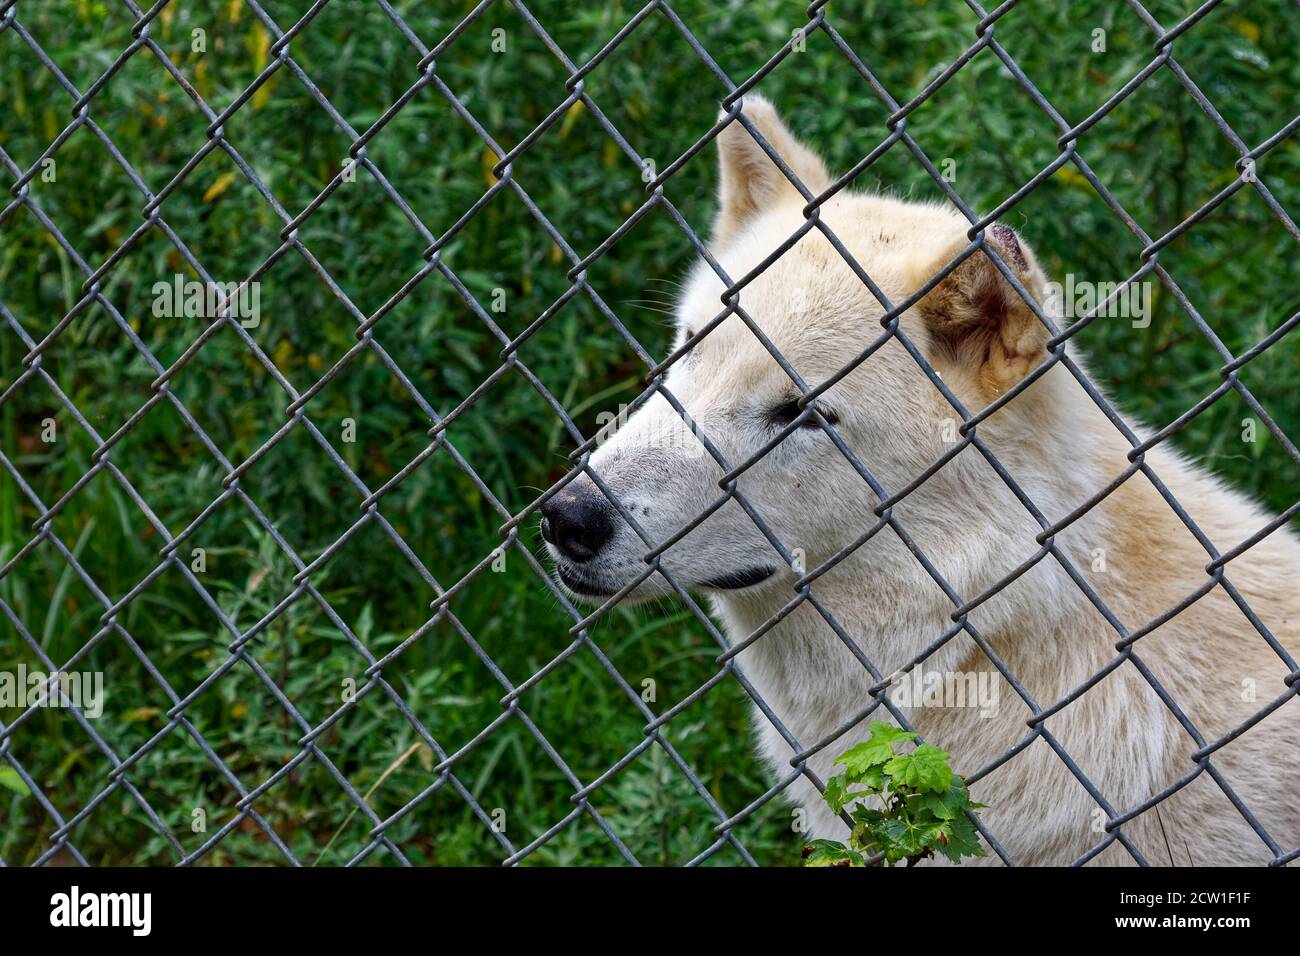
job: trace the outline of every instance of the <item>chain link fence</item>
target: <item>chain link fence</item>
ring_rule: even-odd
[[[661,360],[645,348],[590,279],[593,268],[650,214],[666,216],[725,283],[727,307],[711,326],[733,315],[763,337],[737,295],[754,276],[727,276],[666,189],[687,163],[710,163],[709,145],[733,121],[741,124],[804,196],[806,224],[786,245],[815,229],[844,256],[883,308],[880,337],[858,361],[891,340],[904,346],[960,419],[959,440],[909,488],[885,488],[839,439],[835,442],[880,500],[877,525],[863,529],[855,548],[882,532],[910,540],[895,507],[952,457],[971,448],[995,469],[1040,528],[1033,556],[981,595],[957,594],[919,549],[915,557],[952,602],[951,627],[910,668],[962,633],[978,645],[1031,712],[1023,741],[966,777],[974,783],[1036,742],[1051,748],[1105,814],[1105,827],[1082,864],[1118,842],[1140,863],[1147,863],[1125,825],[1204,774],[1251,825],[1276,866],[1300,858],[1300,848],[1278,844],[1214,766],[1215,752],[1294,698],[1300,669],[1226,573],[1224,566],[1296,516],[1300,501],[1221,554],[1144,458],[1227,393],[1237,394],[1296,465],[1300,452],[1239,375],[1244,366],[1281,342],[1300,322],[1298,312],[1239,355],[1229,350],[1162,262],[1160,253],[1242,190],[1258,195],[1293,241],[1300,229],[1275,195],[1262,162],[1300,128],[1300,115],[1257,144],[1242,139],[1175,57],[1176,42],[1221,5],[1211,0],[1175,23],[1160,22],[1137,0],[1126,5],[1149,30],[1150,60],[1081,121],[1063,117],[997,38],[998,21],[1023,4],[1010,0],[990,10],[967,0],[975,22],[968,48],[911,98],[900,103],[836,26],[853,11],[808,4],[805,21],[750,77],[730,77],[670,3],[654,0],[635,12],[598,51],[579,62],[553,39],[544,7],[515,0],[505,9],[541,42],[566,76],[554,106],[532,132],[507,148],[439,73],[439,58],[497,2],[481,1],[431,46],[407,4],[373,1],[421,60],[405,91],[364,128],[353,127],[295,58],[294,44],[331,1],[316,0],[296,19],[276,18],[269,2],[245,4],[270,38],[265,65],[243,93],[223,107],[208,102],[155,38],[172,0],[119,3],[134,21],[129,45],[87,82],[66,74],[25,24],[32,0],[0,0],[0,31],[28,69],[55,77],[67,114],[35,161],[0,150],[10,198],[0,208],[0,232],[22,212],[34,218],[68,263],[76,301],[44,335],[33,334],[0,289],[3,334],[22,343],[19,366],[6,368],[0,406],[33,389],[45,389],[94,444],[88,467],[55,500],[43,499],[18,465],[14,447],[0,447],[0,463],[38,517],[7,555],[0,578],[22,574],[29,554],[52,550],[98,603],[95,632],[67,659],[56,659],[10,601],[0,601],[14,641],[49,673],[74,673],[102,642],[121,642],[168,701],[156,730],[131,751],[117,749],[72,700],[66,711],[109,768],[83,806],[66,806],[21,755],[40,708],[34,704],[0,725],[0,766],[40,809],[42,845],[31,862],[96,862],[78,848],[78,832],[102,807],[119,804],[144,818],[178,864],[203,862],[235,830],[259,832],[288,864],[304,863],[264,810],[276,786],[313,761],[333,780],[366,834],[347,862],[412,862],[398,832],[437,793],[456,795],[506,864],[519,864],[572,826],[594,826],[627,863],[641,862],[603,806],[602,790],[642,756],[656,750],[710,815],[708,839],[686,863],[701,864],[727,850],[737,862],[756,863],[741,837],[743,825],[802,778],[824,788],[807,761],[871,715],[910,725],[888,694],[890,677],[859,653],[875,687],[848,723],[824,740],[797,740],[737,666],[737,655],[777,622],[731,643],[659,557],[725,503],[739,504],[787,566],[797,559],[745,496],[741,475],[776,442],[746,462],[728,461],[705,434],[698,435],[723,475],[717,502],[667,541],[647,540],[646,576],[664,577],[717,651],[714,675],[658,713],[590,632],[633,586],[589,612],[572,605],[528,543],[542,506],[579,475],[589,475],[634,528],[637,524],[588,463],[596,444],[520,353],[571,300],[588,301],[641,366],[642,388],[632,408],[660,395],[685,417],[664,376],[708,331]],[[1232,177],[1213,197],[1162,235],[1148,235],[1079,152],[1089,132],[1157,74],[1173,76],[1238,157]],[[1066,350],[1072,339],[1131,285],[1156,279],[1219,359],[1220,384],[1183,415],[1144,440],[1131,431]],[[1037,307],[986,238],[986,229],[1063,168],[1082,178],[1143,246],[1132,273],[1107,300],[1063,328]],[[970,255],[989,255],[1049,330],[1048,361],[984,410],[969,412],[904,333],[899,316]],[[994,58],[1057,130],[1058,157],[984,215],[971,208],[909,130],[909,118],[980,54]],[[1206,550],[1205,585],[1141,628],[1122,625],[1055,541],[1058,534],[1140,472]],[[1128,468],[1069,516],[1046,517],[979,436],[979,425],[1056,365],[1067,370],[1131,445]],[[969,223],[969,246],[908,301],[890,302],[820,217],[818,208],[889,153],[906,153]],[[887,138],[824,191],[803,185],[744,112],[745,95],[813,38],[828,42],[889,113]],[[1249,722],[1218,738],[1205,738],[1139,656],[1140,639],[1217,587],[1227,593],[1289,672]],[[1116,655],[1106,668],[1061,700],[1033,700],[971,621],[969,614],[1040,562],[1058,562],[1115,630]],[[1120,667],[1137,669],[1196,744],[1187,774],[1136,806],[1113,806],[1052,734],[1047,721]],[[713,127],[656,170],[588,91],[590,78],[654,22],[669,26],[714,79],[723,111]],[[574,246],[516,169],[577,108],[587,111],[620,155],[650,173],[619,227],[589,251]],[[444,252],[500,193],[514,196],[557,250],[568,289],[521,332],[507,331]],[[431,96],[471,129],[490,158],[486,190],[448,229],[435,230],[371,157],[373,144],[409,105]],[[458,424],[505,377],[521,376],[551,411],[572,444],[566,474],[520,509],[504,504],[454,442]],[[302,230],[347,184],[366,179],[425,243],[424,267],[399,281],[379,308],[360,308],[302,239]],[[298,211],[285,207],[228,130],[277,77],[288,74],[305,88],[348,141],[347,158],[318,195]],[[743,806],[728,805],[667,734],[670,724],[725,681],[740,686],[796,753],[788,771]],[[305,261],[355,323],[355,343],[303,390],[295,386],[240,311],[250,291],[283,259]],[[167,204],[210,154],[223,153],[276,217],[273,249],[238,282],[222,286],[183,240]],[[423,449],[381,482],[366,481],[313,417],[313,398],[364,358],[381,364],[429,425]],[[436,274],[499,345],[496,367],[449,408],[432,401],[385,335],[385,319]],[[457,615],[456,599],[505,559],[524,563],[572,621],[567,645],[524,679],[509,676]],[[452,462],[493,513],[499,544],[453,580],[436,575],[383,508],[386,499],[431,458]],[[159,88],[180,89],[201,113],[205,124],[189,158],[161,189],[152,189],[96,118],[98,99],[120,70],[150,52]],[[90,134],[138,189],[139,216],[109,257],[95,263],[42,207],[32,187],[71,136]],[[282,418],[260,448],[232,460],[173,386],[213,337],[237,335],[247,356],[282,389]],[[594,664],[644,722],[644,736],[600,774],[580,776],[523,701],[557,670]],[[160,234],[204,287],[220,289],[211,321],[174,357],[158,357],[111,296],[115,271],[132,250]],[[380,652],[313,581],[360,535],[374,548],[394,549],[436,595],[419,626]],[[440,629],[454,634],[499,684],[499,715],[465,742],[450,747],[390,677],[405,652]],[[234,506],[293,563],[291,586],[251,627],[239,624],[190,561],[191,546],[210,516]],[[256,500],[257,466],[292,436],[306,435],[334,466],[341,495],[358,499],[347,528],[308,557]],[[153,370],[148,399],[125,421],[107,421],[70,398],[68,384],[45,360],[68,327],[96,307]],[[118,448],[159,405],[173,410],[221,473],[221,492],[180,528],[159,519]],[[502,826],[462,771],[470,754],[490,747],[505,724],[522,728],[565,785],[571,809],[542,831],[520,838]],[[314,604],[365,664],[341,704],[319,716],[285,693],[282,677],[253,650],[287,610],[301,602]],[[330,754],[329,734],[376,698],[400,713],[427,759],[421,792],[382,815]],[[96,578],[54,524],[85,486],[106,479],[149,520],[158,563],[145,577],[114,589]],[[180,574],[230,637],[198,686],[177,686],[125,621],[127,609],[161,576]],[[214,741],[190,715],[195,700],[239,672],[252,677],[288,719],[296,738],[279,771],[252,782],[239,774],[229,740]],[[175,808],[157,808],[140,778],[151,752],[176,735],[191,739],[199,759],[238,796],[195,846],[178,838]],[[801,574],[781,617],[806,604],[852,649],[852,637],[818,599],[816,581],[846,553]],[[803,394],[798,409],[834,437],[834,427],[811,403],[824,388],[809,388],[779,352],[770,350]],[[988,847],[1008,865],[1017,862],[976,817]]]

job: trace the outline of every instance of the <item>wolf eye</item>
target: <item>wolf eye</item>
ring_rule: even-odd
[[[773,427],[779,429],[786,427],[800,414],[797,400],[791,400],[775,407],[768,412],[768,423]],[[838,422],[838,417],[833,411],[818,403],[817,409],[829,424],[833,425]],[[800,427],[820,430],[820,426],[815,417],[810,415],[801,423]]]

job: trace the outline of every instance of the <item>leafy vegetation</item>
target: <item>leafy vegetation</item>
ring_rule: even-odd
[[[39,377],[18,381],[30,340],[42,341],[79,301],[85,274],[25,206],[0,226],[0,446],[26,484],[0,468],[0,564],[29,543],[39,510],[70,494],[49,530],[0,580],[0,596],[48,657],[61,664],[99,633],[105,607],[149,579],[117,617],[136,644],[107,632],[77,665],[105,673],[110,695],[95,729],[120,759],[163,735],[126,775],[190,853],[233,818],[240,791],[168,710],[202,685],[184,714],[246,793],[278,773],[367,665],[339,622],[376,657],[392,651],[427,620],[436,590],[372,520],[309,577],[333,615],[292,581],[298,569],[238,497],[221,502],[186,544],[206,550],[206,593],[240,633],[298,594],[244,649],[251,659],[203,685],[229,658],[232,632],[175,566],[158,575],[161,525],[177,535],[222,494],[226,470],[168,401],[150,406],[110,453],[115,467],[78,486],[98,445],[147,404],[157,368],[177,361],[206,323],[152,315],[152,284],[192,270],[161,230],[149,230],[104,273],[101,286],[127,327],[96,303],[78,312],[43,352],[42,367],[86,419],[78,420]],[[356,344],[355,328],[425,267],[428,241],[364,169],[301,223],[298,237],[335,286],[292,249],[262,274],[262,324],[248,333],[300,395]],[[503,809],[508,838],[522,847],[573,812],[571,775],[589,784],[644,740],[645,715],[588,648],[580,648],[518,698],[569,772],[512,716],[453,765],[458,782],[487,810]],[[455,753],[500,717],[504,687],[457,626],[458,622],[516,687],[570,647],[572,619],[517,553],[456,595],[446,618],[402,651],[383,673],[446,754]],[[713,843],[712,825],[760,797],[770,784],[752,752],[744,691],[725,680],[660,731],[708,788],[701,796],[659,745],[650,746],[590,796],[591,805],[642,863],[685,863]],[[254,806],[301,862],[344,863],[368,845],[371,822],[341,788],[334,770],[385,819],[427,790],[438,762],[391,699],[374,692],[316,741],[322,753],[279,777]],[[1181,222],[1231,181],[1238,153],[1168,70],[1163,68],[1079,139],[1079,151],[1131,216],[1155,237]],[[1244,189],[1159,252],[1160,260],[1226,347],[1239,354],[1300,309],[1292,238],[1253,189]],[[1057,157],[1060,131],[986,48],[908,117],[908,131],[932,159],[956,161],[955,187],[975,209],[992,209]],[[997,38],[1070,124],[1083,121],[1152,59],[1153,33],[1124,6],[1100,0],[1052,0],[1015,7],[997,22]],[[1300,77],[1300,24],[1286,0],[1227,1],[1176,40],[1176,59],[1251,147],[1290,121]],[[724,88],[668,20],[656,13],[584,79],[584,88],[633,147],[663,170],[711,128]],[[645,199],[641,173],[588,109],[573,107],[512,164],[515,178],[580,257],[598,247]],[[499,2],[439,53],[436,75],[506,150],[519,143],[565,100],[568,72],[509,3]],[[1150,327],[1098,320],[1074,340],[1115,399],[1157,427],[1169,423],[1220,384],[1221,358],[1166,290],[1157,288]],[[511,190],[500,191],[442,250],[442,261],[512,339],[568,291],[571,262]],[[423,88],[365,150],[433,236],[447,231],[490,188],[496,158],[433,85]],[[292,59],[353,130],[366,130],[419,79],[421,54],[372,0],[331,0],[292,41]],[[223,133],[289,216],[297,216],[337,175],[353,141],[300,78],[280,67],[224,125]],[[443,275],[433,272],[375,326],[375,337],[431,408],[444,415],[498,368],[501,343]],[[515,514],[565,473],[573,441],[521,373],[512,369],[446,432],[503,508]],[[363,351],[305,405],[305,414],[369,490],[393,478],[427,446],[428,414],[372,350]],[[277,251],[285,220],[220,148],[197,163],[161,204],[161,216],[214,279],[243,280]],[[89,114],[155,194],[207,144],[208,119],[148,49],[137,50],[90,101]],[[445,452],[422,461],[376,507],[444,588],[500,545],[501,515]],[[890,110],[821,32],[759,84],[836,169],[847,169],[887,137]],[[599,415],[634,397],[645,369],[588,295],[576,295],[523,344],[518,356],[590,435]],[[828,18],[899,103],[916,95],[975,41],[976,16],[957,0],[829,5]],[[230,463],[247,461],[288,421],[289,395],[233,330],[221,329],[178,372],[169,386]],[[362,515],[363,498],[301,422],[246,472],[239,484],[304,561],[313,561]],[[145,195],[89,128],[80,127],[55,151],[56,179],[32,179],[29,195],[90,266],[101,267],[141,224]],[[1142,244],[1068,164],[1004,217],[1031,242],[1051,274],[1117,282],[1137,270]],[[161,9],[149,35],[215,112],[229,106],[274,60],[271,35],[241,0],[177,0]],[[588,282],[656,361],[671,337],[662,310],[694,251],[671,218],[656,209],[588,268]],[[590,637],[634,689],[653,678],[659,714],[715,676],[718,647],[681,607],[615,611]],[[131,44],[135,12],[119,0],[46,0],[17,7],[17,19],[82,92]],[[28,170],[71,120],[74,98],[11,28],[0,32],[0,149]],[[103,790],[113,762],[65,711],[36,712],[14,736],[12,751],[65,821]],[[674,11],[734,81],[751,75],[805,22],[803,6],[775,0],[673,0]],[[1254,444],[1239,441],[1246,404],[1227,394],[1174,439],[1279,511],[1293,503],[1296,475],[1283,449],[1263,428]],[[507,854],[449,782],[425,797],[388,832],[415,864],[497,863]],[[71,842],[93,863],[170,863],[177,855],[137,802],[118,787],[70,831]],[[597,53],[642,4],[560,2],[529,5],[562,50],[579,65]],[[11,865],[38,858],[58,823],[13,774],[0,779],[0,858]],[[1241,380],[1294,437],[1300,374],[1294,334],[1240,369]],[[623,858],[590,816],[580,815],[525,861],[600,865]],[[735,830],[761,864],[799,859],[788,808],[771,800]],[[666,182],[665,193],[701,233],[712,216],[713,158],[705,150]],[[917,199],[940,197],[922,166],[896,143],[857,182]],[[1261,157],[1257,172],[1284,209],[1300,210],[1300,147],[1292,136]],[[474,4],[390,0],[427,48],[448,35]],[[201,863],[284,862],[284,855],[246,818]],[[26,639],[0,614],[0,669],[41,666]],[[311,7],[310,0],[263,2],[284,30]],[[1195,0],[1146,4],[1168,26],[1196,8]],[[71,572],[54,539],[76,556],[95,587]],[[207,808],[208,833],[191,832],[194,808]],[[356,420],[356,442],[339,440],[344,418]],[[495,289],[505,289],[506,312],[488,312]],[[57,443],[40,441],[45,419],[57,422]],[[725,843],[709,863],[741,862]],[[1090,51],[1097,27],[1106,29],[1107,52]]]
[[[825,839],[813,841],[804,848],[805,866],[866,866],[877,861],[888,867],[905,860],[910,865],[938,854],[957,864],[963,857],[987,855],[968,813],[985,805],[971,803],[964,780],[950,770],[948,753],[930,744],[920,744],[911,752],[898,752],[898,745],[914,740],[917,735],[881,721],[872,722],[870,737],[842,754],[835,763],[845,765],[845,771],[828,779],[823,798],[837,815],[847,809],[853,822],[849,845]]]

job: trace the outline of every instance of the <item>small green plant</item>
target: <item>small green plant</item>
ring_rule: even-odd
[[[897,752],[897,744],[912,741],[917,735],[881,721],[874,721],[870,737],[842,754],[835,763],[845,765],[845,771],[828,779],[824,798],[836,814],[847,808],[853,824],[848,846],[833,840],[815,840],[804,847],[805,866],[866,866],[868,859],[883,853],[882,863],[890,866],[905,860],[909,866],[938,853],[955,863],[966,857],[987,855],[966,812],[986,805],[971,803],[965,782],[948,765],[949,754],[934,745],[922,744],[909,753]]]

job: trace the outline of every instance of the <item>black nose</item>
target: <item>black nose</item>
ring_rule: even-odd
[[[543,538],[560,550],[564,556],[576,562],[583,562],[591,559],[611,537],[615,529],[612,506],[597,489],[574,491],[566,488],[548,501],[541,509],[543,517],[540,528]]]

